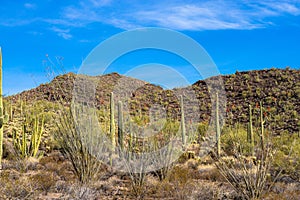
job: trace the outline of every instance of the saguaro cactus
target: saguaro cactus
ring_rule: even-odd
[[[111,92],[110,101],[110,133],[112,145],[112,149],[115,149],[116,145],[115,132],[115,126],[114,111],[115,104],[114,103],[114,97],[113,92]]]
[[[185,148],[186,142],[186,132],[185,121],[184,110],[183,97],[181,94],[180,98],[180,102],[181,114],[181,134],[182,138],[183,148]]]
[[[221,147],[219,146],[221,146],[220,142],[221,144],[220,138],[221,132],[220,128],[219,115],[219,102],[218,93],[216,93],[216,110],[215,112],[216,116],[215,115],[216,123],[216,133],[217,149],[217,155],[220,156]]]
[[[261,145],[262,150],[264,150],[264,128],[265,120],[263,118],[263,110],[262,101],[260,101],[260,117],[261,131],[260,135]]]
[[[253,131],[252,112],[252,107],[249,103],[249,118],[248,133],[248,141],[250,144],[250,150],[253,157],[254,155],[254,142]]]
[[[2,88],[2,51],[0,46],[0,171],[2,168],[2,162],[3,146],[3,126],[8,120],[8,116],[6,113],[4,116],[3,111],[3,106],[2,93],[3,95]]]
[[[111,149],[112,147],[111,152],[110,164],[112,165],[112,160],[113,154],[115,150],[116,144],[115,133],[115,129],[114,112],[114,97],[113,92],[111,92],[110,101],[110,130],[111,144],[112,142]]]
[[[120,149],[123,150],[123,136],[124,138],[123,131],[124,127],[123,126],[123,118],[122,103],[120,100],[118,103],[118,144]]]

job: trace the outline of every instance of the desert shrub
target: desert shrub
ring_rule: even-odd
[[[209,165],[211,166],[199,166],[198,170],[197,171],[193,173],[193,177],[197,179],[210,181],[215,182],[219,181],[222,182],[224,181],[224,179],[222,175],[221,175],[219,171],[214,165]]]
[[[285,199],[294,200],[298,200],[300,197],[300,184],[298,183],[294,183],[288,184],[280,182],[279,182],[275,184],[273,189],[268,193],[264,195],[263,199],[270,200]]]
[[[0,174],[0,182],[5,184],[1,184],[0,191],[0,195],[2,199],[33,199],[33,198],[37,193],[36,189],[32,183],[28,178],[27,176],[23,176],[17,172],[13,170],[11,171],[2,171]]]
[[[280,171],[272,177],[270,174],[275,152],[273,148],[270,143],[263,143],[264,147],[262,150],[261,146],[256,147],[256,152],[255,157],[248,157],[243,154],[243,152],[237,149],[235,150],[234,159],[228,161],[223,157],[219,157],[215,156],[215,164],[219,171],[227,181],[234,189],[237,193],[241,195],[244,199],[259,199],[265,194],[269,192],[275,182],[279,177],[282,171]],[[239,147],[234,146],[235,149]]]
[[[51,188],[53,188],[58,180],[58,178],[54,173],[46,171],[42,171],[44,172],[41,172],[34,174],[31,176],[29,178],[32,183],[33,187],[34,185],[35,190],[39,190],[47,193],[48,192],[49,192]]]
[[[275,170],[283,170],[283,174],[290,176],[292,178],[297,181],[300,181],[300,139],[297,135],[293,134],[293,135],[289,134],[283,134],[274,138],[273,137],[273,141],[274,145],[277,150],[277,152],[274,156],[274,166]]]
[[[239,124],[234,127],[228,126],[224,127],[222,131],[221,140],[222,148],[227,156],[230,155],[234,155],[236,151],[240,152],[244,155],[250,155],[251,151],[251,145],[247,139],[247,129],[246,129],[240,124]],[[254,141],[259,141],[258,134],[254,133]]]
[[[197,132],[198,132],[197,136],[196,140],[197,138],[197,143],[200,144],[202,140],[203,141],[205,139],[207,130],[208,130],[208,123],[204,122],[200,123],[199,123],[197,128]]]
[[[190,173],[190,171],[187,167],[179,166],[174,166],[167,177],[167,178],[162,181],[159,186],[159,191],[164,194],[162,196],[167,197],[173,199],[185,199],[190,196],[195,188],[195,182],[194,182],[192,173]]]

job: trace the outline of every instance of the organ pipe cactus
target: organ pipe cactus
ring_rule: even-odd
[[[41,122],[38,117],[35,117],[33,122],[33,126],[30,128],[28,128],[29,124],[25,122],[22,127],[21,134],[20,133],[19,135],[15,129],[13,131],[13,142],[15,149],[19,152],[21,157],[23,158],[32,157],[38,157],[37,153],[39,149],[41,141],[44,128],[44,117],[43,115]],[[31,130],[31,134],[30,139],[28,136],[28,130]],[[28,143],[30,144],[28,147]],[[21,135],[21,139],[20,136],[20,134]],[[27,141],[30,140],[29,142]]]
[[[31,156],[36,158],[38,150],[40,145],[43,132],[44,124],[44,117],[43,115],[41,122],[39,122],[39,118],[37,116],[36,119],[35,117],[34,124],[31,137],[31,144],[30,149],[32,149],[31,152]]]
[[[2,168],[2,162],[3,146],[3,127],[6,122],[7,124],[8,119],[8,115],[7,114],[3,114],[4,109],[3,108],[3,103],[2,94],[3,96],[2,87],[2,51],[0,46],[0,171]]]

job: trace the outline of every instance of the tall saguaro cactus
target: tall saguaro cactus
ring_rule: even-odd
[[[0,46],[0,171],[2,168],[2,162],[3,146],[3,126],[8,120],[8,116],[6,113],[4,116],[3,111],[3,106],[2,93],[3,95],[2,88],[2,51]]]
[[[181,114],[181,132],[182,138],[183,148],[185,148],[186,142],[186,132],[185,123],[184,108],[183,100],[183,96],[181,94],[180,98],[180,102]]]
[[[264,131],[264,127],[265,121],[263,118],[263,110],[262,101],[260,101],[260,117],[261,131],[260,135],[261,145],[262,150],[264,150],[264,133],[265,135]]]
[[[217,155],[220,156],[221,147],[219,146],[221,146],[220,142],[221,144],[220,138],[221,132],[220,128],[219,115],[219,102],[218,93],[216,93],[216,110],[215,112],[216,116],[215,115],[216,122],[216,132],[217,148]]]
[[[112,145],[112,149],[115,149],[116,144],[115,133],[115,127],[114,112],[114,97],[113,92],[111,92],[110,101],[110,133]]]
[[[123,136],[124,138],[123,131],[124,127],[123,126],[123,112],[122,108],[123,109],[122,103],[120,100],[118,103],[118,143],[120,150],[123,150]]]
[[[250,150],[253,157],[254,155],[254,142],[253,129],[252,114],[252,107],[249,103],[249,120],[248,135],[248,141],[250,144],[250,148],[251,148]]]
[[[115,133],[115,129],[114,112],[114,97],[113,92],[111,92],[110,99],[110,134],[112,146],[111,145],[111,149],[112,147],[111,152],[112,150],[111,154],[110,163],[112,166],[112,158],[116,145]]]

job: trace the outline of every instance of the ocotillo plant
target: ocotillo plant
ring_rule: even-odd
[[[260,101],[260,117],[261,131],[260,135],[261,145],[262,150],[264,150],[264,128],[265,120],[263,118],[263,110],[262,101]]]
[[[216,106],[215,110],[216,109],[215,113],[216,117],[215,115],[216,123],[216,134],[217,150],[217,156],[220,156],[221,147],[219,146],[221,146],[220,142],[221,144],[220,138],[221,132],[220,128],[219,115],[219,104],[218,93],[216,93]]]
[[[251,148],[250,150],[253,157],[254,155],[254,141],[253,132],[252,113],[252,107],[249,103],[249,118],[248,133],[248,141],[250,144],[250,148]]]
[[[3,95],[2,88],[2,51],[0,46],[0,171],[2,168],[2,162],[3,146],[3,126],[8,120],[8,116],[6,113],[4,116],[3,111],[3,106],[2,93]]]
[[[123,131],[124,127],[123,126],[123,118],[122,103],[120,100],[118,103],[118,143],[120,150],[123,150],[123,136],[124,138]]]
[[[184,110],[183,97],[181,94],[180,98],[180,102],[181,114],[181,133],[182,139],[183,149],[185,149],[186,141],[186,132],[185,121]]]

